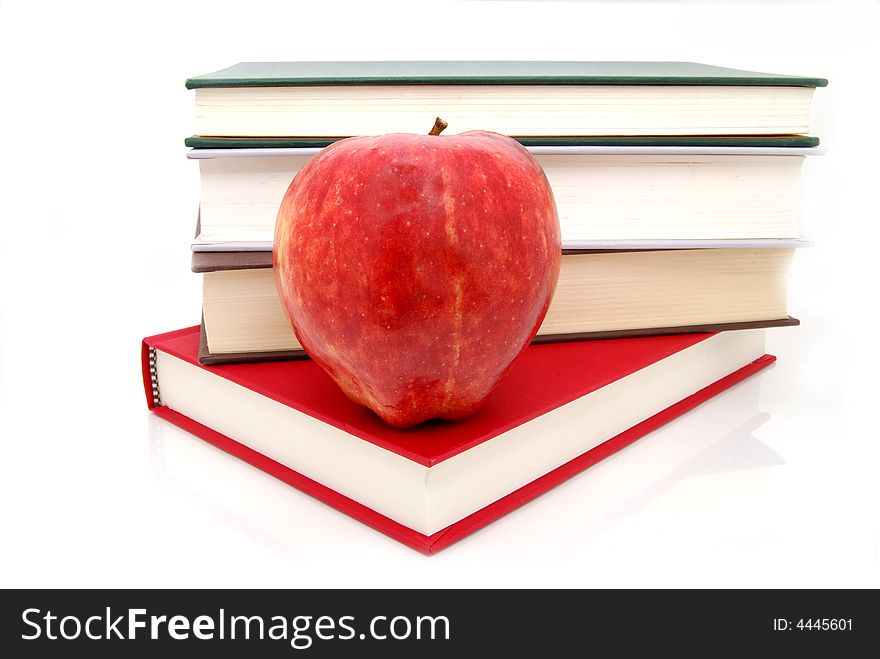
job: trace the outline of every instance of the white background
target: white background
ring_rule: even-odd
[[[49,3],[0,1],[0,292],[0,586],[555,586],[880,586],[877,312],[877,50],[874,46],[880,11],[876,2],[462,2],[333,4],[245,2]],[[361,59],[561,59],[698,61],[732,67],[830,78],[830,87],[817,91],[812,124],[829,154],[806,163],[802,231],[817,247],[799,253],[791,279],[791,311],[804,322],[800,328],[771,331],[769,348],[780,357],[777,366],[435,557],[424,557],[221,453],[146,412],[140,378],[139,339],[199,321],[199,278],[189,272],[189,250],[198,201],[197,165],[186,160],[183,138],[191,133],[192,98],[183,80],[242,60]],[[686,460],[670,460],[686,446]]]

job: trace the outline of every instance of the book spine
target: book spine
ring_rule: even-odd
[[[142,342],[141,355],[141,366],[143,383],[146,397],[147,406],[151,410],[162,406],[161,398],[159,390],[156,349],[149,345],[146,340]]]
[[[157,357],[155,348],[148,348],[149,360],[148,364],[149,368],[153,406],[157,407],[161,406],[161,401],[159,389],[157,369]]]

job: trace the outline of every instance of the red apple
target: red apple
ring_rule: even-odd
[[[278,292],[299,341],[310,356],[325,369],[351,399],[370,408],[391,425],[402,429],[433,418],[457,420],[475,413],[540,327],[555,288],[560,267],[561,239],[555,203],[544,172],[529,152],[514,140],[496,133],[476,131],[453,135],[438,135],[444,126],[440,119],[430,135],[394,134],[343,139],[322,150],[293,178],[280,207],[274,236],[274,270]]]

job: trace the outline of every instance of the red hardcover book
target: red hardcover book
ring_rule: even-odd
[[[775,358],[765,354],[763,330],[536,345],[529,346],[481,411],[460,423],[430,422],[404,432],[390,428],[371,412],[349,401],[316,363],[299,361],[203,366],[198,363],[199,330],[195,327],[146,338],[142,348],[143,376],[149,408],[159,416],[380,531],[428,555],[437,552],[578,473],[773,362]]]

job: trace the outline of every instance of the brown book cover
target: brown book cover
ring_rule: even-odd
[[[191,270],[195,273],[203,273],[219,271],[256,269],[272,268],[272,251],[217,251],[215,252],[192,252]]]

